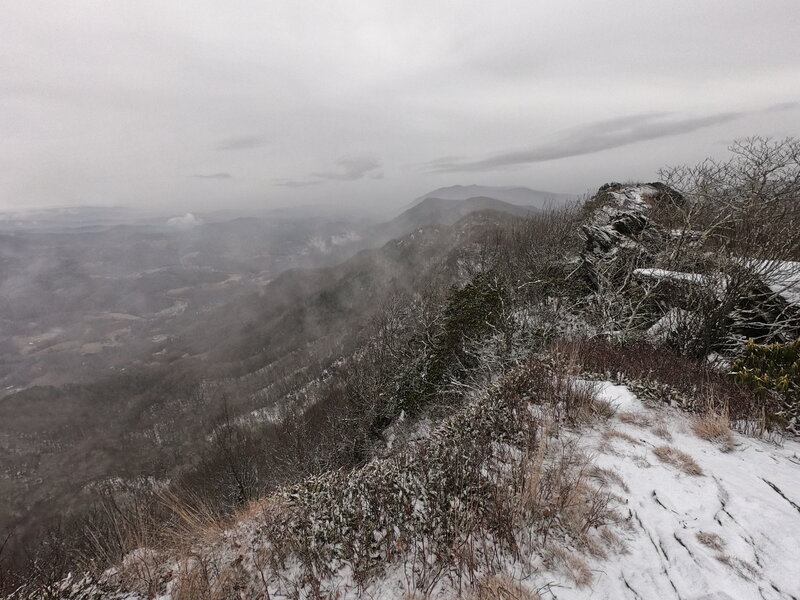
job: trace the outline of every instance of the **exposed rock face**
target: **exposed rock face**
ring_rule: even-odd
[[[639,237],[655,221],[652,214],[684,205],[685,200],[680,193],[660,182],[637,185],[626,185],[615,183],[607,184],[598,189],[598,193],[587,203],[586,208],[591,222],[582,228],[587,241],[585,254],[607,253],[616,246],[625,244],[626,240],[640,242]]]
[[[587,234],[587,242],[591,243],[592,237],[589,232],[602,232],[606,237],[616,240],[620,240],[624,237],[632,237],[643,231],[650,221],[645,214],[651,206],[645,199],[655,194],[655,189],[649,186],[624,187],[616,184],[603,186],[595,197],[587,204],[587,208],[593,211],[591,217],[591,224],[584,226],[584,230]]]
[[[582,225],[582,232],[586,242],[581,257],[583,275],[591,289],[596,292],[600,290],[600,283],[597,271],[598,263],[611,261],[624,249],[636,251],[643,250],[641,237],[652,224],[648,214],[651,210],[652,204],[659,195],[659,190],[652,185],[626,186],[619,184],[606,184],[599,190],[597,195],[587,203],[588,223]]]
[[[661,183],[630,185],[613,183],[602,186],[585,207],[585,222],[581,227],[585,243],[579,271],[592,293],[598,296],[617,295],[621,301],[635,304],[639,313],[631,322],[653,323],[674,309],[683,310],[683,337],[698,336],[692,344],[705,351],[731,350],[742,341],[752,338],[761,343],[793,341],[800,333],[800,263],[786,263],[765,265],[746,256],[721,258],[702,246],[700,232],[670,227],[686,201],[681,194]],[[675,252],[679,241],[683,242],[682,252]]]

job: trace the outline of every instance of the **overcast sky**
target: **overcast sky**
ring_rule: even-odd
[[[800,0],[470,1],[405,0],[303,1],[0,0],[0,208],[85,204],[121,204],[189,210],[316,203],[402,204],[431,189],[451,184],[522,185],[553,191],[582,193],[610,180],[653,179],[658,167],[723,154],[728,141],[745,135],[800,136]]]

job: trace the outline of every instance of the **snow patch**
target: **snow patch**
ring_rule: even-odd
[[[673,307],[668,310],[660,319],[647,330],[647,334],[653,339],[662,341],[667,339],[670,334],[675,332],[681,324],[687,323],[692,313],[684,309]]]
[[[637,268],[632,272],[636,275],[643,277],[659,279],[664,279],[676,281],[686,281],[694,283],[703,283],[707,280],[706,276],[700,274],[680,272],[654,268]]]
[[[617,385],[610,382],[601,382],[598,387],[597,394],[598,399],[605,401],[612,405],[617,411],[630,411],[641,410],[644,408],[642,402],[624,385]]]

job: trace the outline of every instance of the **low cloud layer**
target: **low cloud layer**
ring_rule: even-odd
[[[204,222],[201,219],[190,213],[187,213],[182,216],[172,217],[167,220],[167,225],[174,228],[186,230],[187,229],[191,229],[200,225]]]

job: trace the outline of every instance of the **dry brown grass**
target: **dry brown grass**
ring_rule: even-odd
[[[579,543],[591,528],[600,528],[607,523],[618,519],[610,505],[614,497],[599,480],[592,481],[593,466],[589,457],[581,451],[577,440],[551,440],[551,444],[543,443],[536,449],[536,453],[524,462],[519,475],[521,486],[513,501],[516,522],[522,525],[534,524],[534,528],[545,543],[553,529],[565,530]]]
[[[552,386],[552,398],[556,401],[550,408],[556,421],[564,421],[572,423],[582,423],[605,418],[604,415],[608,413],[608,407],[604,407],[597,399],[597,382],[578,382],[572,377],[563,373],[557,373],[553,379]]]
[[[287,502],[283,499],[274,495],[269,495],[250,502],[238,511],[236,512],[234,522],[246,522],[260,519],[263,521],[268,519],[268,517],[278,514],[285,514],[289,509]]]
[[[597,418],[604,421],[608,420],[614,417],[617,411],[617,410],[613,404],[605,400],[595,399],[592,405],[592,411]]]
[[[609,487],[614,484],[627,493],[630,491],[627,485],[620,474],[614,470],[596,466],[591,469],[590,476],[599,483],[601,487]]]
[[[159,504],[170,513],[170,524],[161,527],[157,536],[152,535],[153,524],[149,523],[150,527],[128,525],[130,539],[125,542],[135,549],[127,553],[119,563],[118,570],[112,581],[127,590],[135,592],[145,597],[153,597],[162,592],[168,580],[173,579],[175,583],[172,597],[176,600],[214,600],[227,597],[221,594],[219,586],[224,579],[215,565],[210,565],[205,557],[196,548],[206,542],[217,540],[230,523],[230,518],[224,518],[201,501],[182,498],[171,492],[159,491],[157,495]],[[151,531],[149,538],[143,537],[143,532]],[[174,566],[170,566],[175,558],[179,559]],[[215,571],[214,577],[210,578],[210,571]]]
[[[663,445],[655,448],[653,451],[657,458],[663,462],[671,465],[679,469],[688,475],[693,476],[698,476],[703,475],[703,471],[694,459],[689,455],[682,451],[667,445]]]
[[[640,442],[633,437],[623,432],[613,429],[607,429],[602,432],[600,441],[597,445],[597,450],[602,453],[620,456],[621,455],[614,443],[614,442],[625,443],[621,445],[640,445]]]
[[[588,586],[592,581],[593,577],[590,568],[584,559],[578,555],[562,548],[551,548],[553,560],[556,566],[568,576],[574,583],[579,588]]]
[[[600,536],[606,547],[610,549],[610,550],[619,554],[627,554],[629,550],[623,538],[618,535],[610,528],[603,528],[600,533]]]
[[[483,577],[477,583],[474,590],[463,596],[464,600],[539,600],[540,596],[537,592],[526,588],[506,574],[496,574]]]
[[[614,494],[615,488],[626,490],[626,486],[620,475],[614,471],[596,467],[581,449],[580,440],[549,439],[549,444],[541,444],[535,456],[527,460],[527,469],[522,473],[523,487],[515,500],[517,530],[530,531],[530,537],[517,537],[517,543],[542,556],[548,566],[562,573],[580,587],[588,586],[592,580],[592,574],[583,556],[590,555],[601,559],[625,550],[619,538],[610,531],[608,525],[622,522],[624,518],[613,508],[620,499]]]
[[[718,552],[723,552],[725,548],[725,541],[718,535],[711,532],[700,531],[696,535],[698,541],[709,548]]]
[[[617,414],[617,418],[623,423],[645,428],[652,426],[652,420],[650,416],[644,413],[636,412],[622,412]]]
[[[734,446],[734,439],[730,429],[730,423],[727,411],[717,412],[712,411],[696,416],[692,421],[692,431],[699,437],[716,444],[724,451],[731,451]]]
[[[732,569],[740,576],[745,579],[753,579],[759,575],[758,569],[748,562],[736,557],[732,557],[724,553],[718,553],[715,558],[721,563],[724,564]]]
[[[672,441],[673,437],[671,431],[663,424],[657,424],[651,429],[654,434],[663,439],[667,441]]]
[[[614,440],[621,440],[629,443],[638,445],[640,442],[630,435],[620,431],[612,429],[605,429],[601,435],[601,437],[604,442],[608,442]]]
[[[167,556],[163,553],[149,548],[139,548],[126,555],[119,565],[116,579],[125,589],[149,598],[154,597],[162,590],[168,577],[168,570],[166,566],[166,560]]]
[[[198,498],[180,497],[170,491],[164,491],[158,494],[161,501],[171,512],[173,516],[173,522],[167,541],[172,548],[186,548],[201,541],[217,537],[229,527],[233,521]]]
[[[210,597],[211,591],[209,581],[204,570],[196,560],[192,559],[185,559],[179,562],[175,574],[175,582],[171,591],[171,596],[172,600],[205,600]]]
[[[241,558],[233,560],[220,570],[208,564],[199,555],[180,562],[177,571],[173,573],[174,581],[170,596],[172,600],[226,600],[242,597],[243,590],[247,587],[247,578],[241,567]]]

